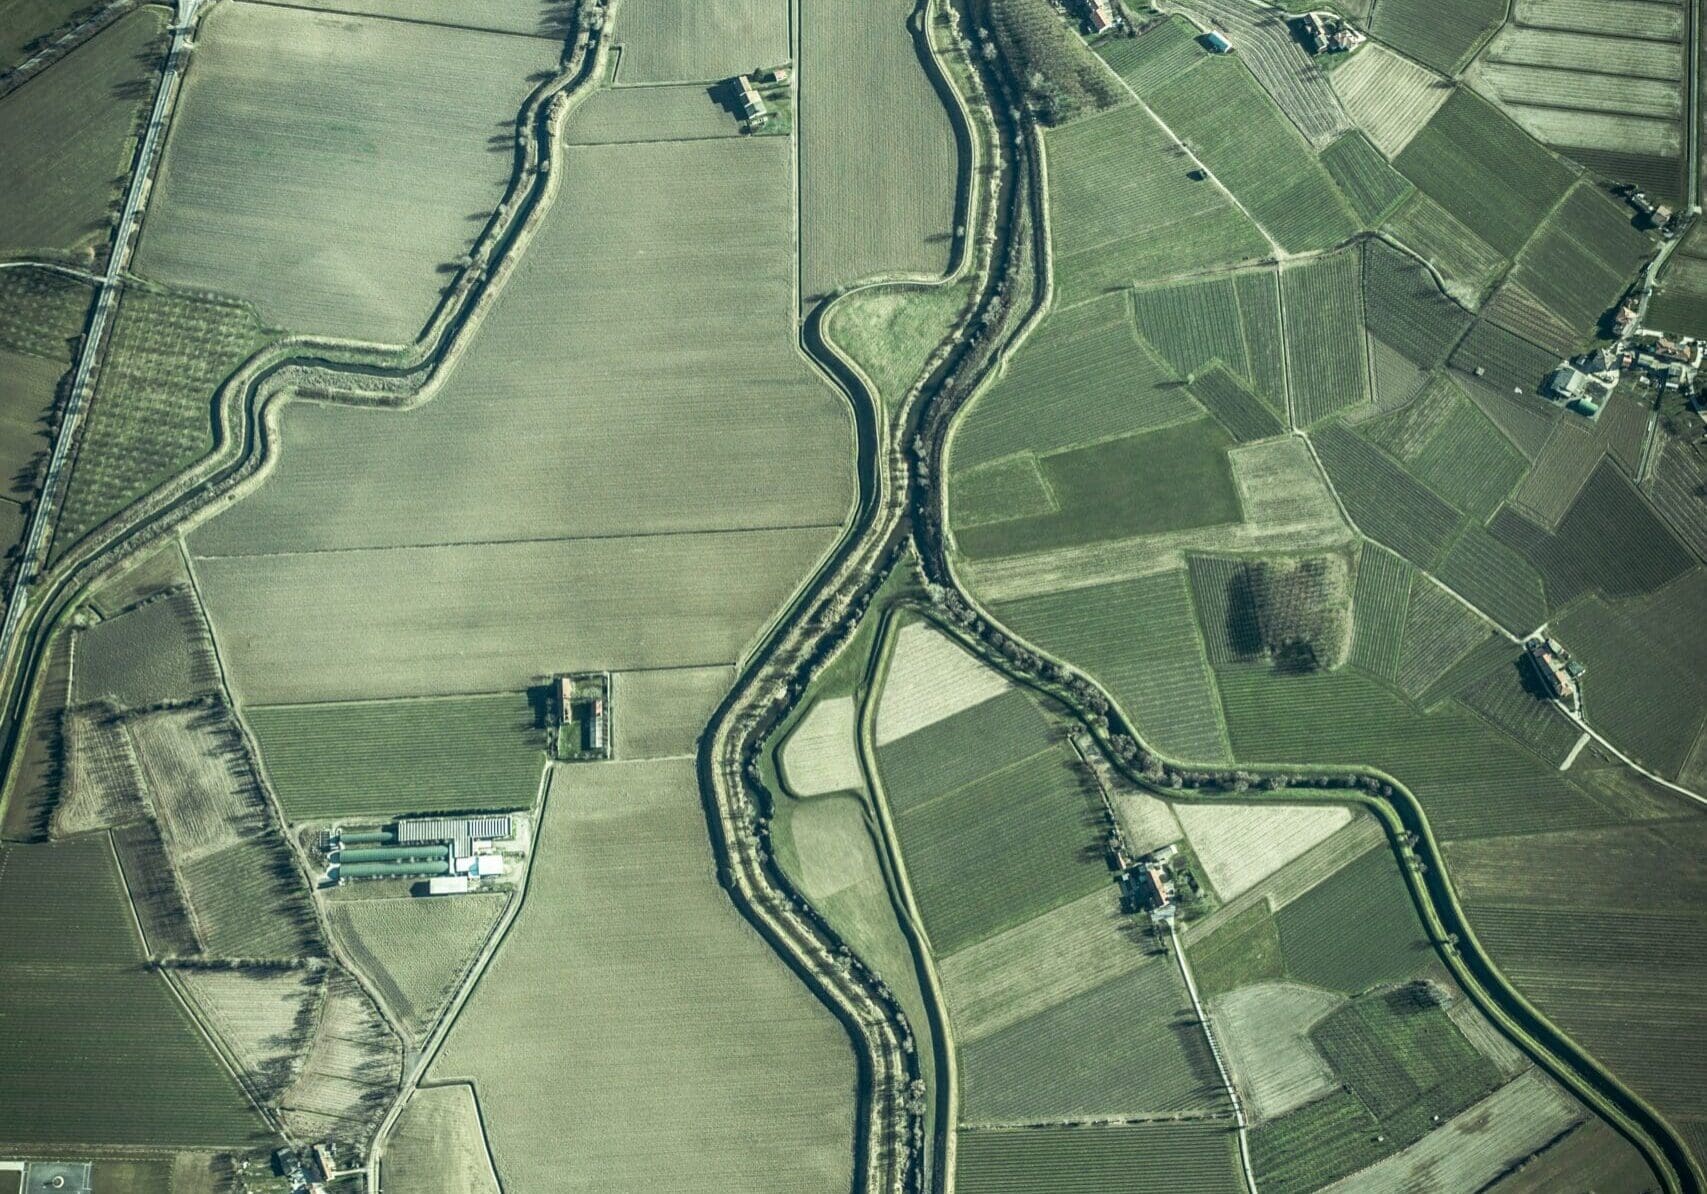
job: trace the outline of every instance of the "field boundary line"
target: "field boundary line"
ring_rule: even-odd
[[[1201,1001],[1175,924],[1170,919],[1168,923],[1169,937],[1176,960],[1210,1052],[1233,1107],[1233,1117],[1236,1124],[1241,1162],[1244,1177],[1249,1194],[1257,1194],[1258,1189],[1250,1158],[1247,1123],[1240,1097],[1215,1040],[1209,1017]]]

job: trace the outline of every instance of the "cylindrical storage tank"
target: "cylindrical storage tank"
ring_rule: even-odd
[[[403,862],[362,862],[339,864],[339,879],[410,877],[423,877],[449,874],[450,869],[449,861],[439,861]]]
[[[361,845],[366,844],[390,844],[396,842],[394,830],[385,829],[365,830],[341,831],[339,837],[340,843]]]
[[[341,850],[339,861],[343,863],[394,861],[414,859],[448,859],[451,850],[447,844],[418,844],[420,845],[367,847]]]

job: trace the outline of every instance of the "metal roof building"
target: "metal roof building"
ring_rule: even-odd
[[[466,839],[507,839],[513,836],[512,818],[506,815],[458,818],[443,817],[400,820],[397,825],[397,841],[399,845],[454,842]]]

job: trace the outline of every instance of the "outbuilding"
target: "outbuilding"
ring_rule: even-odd
[[[1232,53],[1233,47],[1230,41],[1220,33],[1213,30],[1203,35],[1202,42],[1210,51],[1219,54]]]

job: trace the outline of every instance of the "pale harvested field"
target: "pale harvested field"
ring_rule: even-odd
[[[461,0],[292,0],[298,7],[393,18],[430,24],[538,36],[561,44],[570,25],[574,5],[572,0],[483,0],[479,5],[471,5]]]
[[[721,664],[735,660],[822,553],[832,531],[808,529],[657,537],[585,539],[391,550],[202,559],[196,565],[208,611],[238,699],[259,704],[522,689],[553,670],[628,670]]]
[[[483,1134],[475,1092],[466,1084],[418,1089],[411,1097],[388,1140],[380,1169],[385,1189],[406,1194],[501,1194]]]
[[[1582,1118],[1582,1109],[1536,1071],[1510,1082],[1404,1150],[1325,1188],[1333,1194],[1421,1194],[1438,1191],[1478,1190],[1539,1149]]]
[[[205,1022],[210,1024],[248,1079],[252,1087],[269,1097],[294,1081],[317,1023],[325,980],[324,972],[306,970],[180,969],[174,975]]]
[[[1479,64],[1472,73],[1482,92],[1506,105],[1539,105],[1603,115],[1612,118],[1625,114],[1675,120],[1682,112],[1682,93],[1677,82],[1660,79],[1566,72],[1489,60]]]
[[[711,85],[704,83],[623,87],[602,90],[586,99],[576,111],[565,130],[564,139],[567,144],[601,144],[742,136],[742,121],[713,98]]]
[[[531,86],[525,77],[556,65],[559,48],[551,41],[254,4],[227,4],[209,10],[166,145],[135,263],[150,278],[237,295],[255,302],[266,322],[297,331],[389,341],[410,341],[425,323],[447,278],[438,268],[467,251],[483,222],[470,216],[494,208],[514,167],[510,139],[494,140],[514,119]]]
[[[818,700],[790,734],[779,755],[783,776],[788,787],[798,795],[809,796],[839,791],[864,789],[864,782],[857,752],[855,703],[852,696]]]
[[[53,807],[49,826],[52,837],[61,838],[135,821],[145,814],[143,799],[145,785],[130,736],[122,725],[111,719],[103,709],[65,711],[62,728],[65,754],[59,796]]]
[[[1195,804],[1187,802],[1176,805],[1174,811],[1216,892],[1224,901],[1239,896],[1352,821],[1352,809],[1342,806],[1296,805],[1292,806]]]
[[[1429,120],[1451,92],[1441,75],[1374,42],[1364,46],[1346,63],[1328,76],[1351,118],[1390,159],[1400,153]]]
[[[1239,897],[1225,903],[1208,916],[1192,924],[1190,932],[1193,938],[1206,939],[1217,929],[1260,900],[1267,900],[1278,911],[1307,893],[1371,850],[1386,845],[1386,839],[1379,823],[1372,816],[1360,815],[1349,825]]]
[[[283,1119],[293,1133],[307,1139],[337,1138],[362,1141],[372,1132],[401,1079],[402,1047],[354,979],[339,969],[329,976],[325,1002],[300,1074],[279,1103]]]
[[[1447,1010],[1447,1015],[1477,1050],[1494,1062],[1509,1077],[1515,1077],[1533,1065],[1527,1056],[1478,1009],[1466,999],[1458,999]]]
[[[1327,549],[1351,543],[1353,536],[1303,441],[1288,437],[1233,448],[1228,452],[1245,519],[1237,524],[1136,537],[996,559],[963,562],[960,568],[982,600],[989,603],[1171,571],[1184,565],[1187,552],[1255,553]]]
[[[626,84],[671,81],[716,80],[785,62],[791,56],[788,0],[694,0],[689,5],[676,0],[624,0],[617,17],[615,39],[622,49],[618,82]]]
[[[1137,789],[1117,789],[1110,797],[1116,817],[1130,849],[1140,854],[1149,852],[1180,839],[1183,832],[1171,805],[1148,793]]]
[[[1132,919],[1120,911],[1118,890],[1111,885],[939,960],[938,968],[956,1038],[966,1042],[987,1036],[1149,963],[1173,965],[1168,959],[1153,955],[1132,935]]]
[[[1515,0],[1511,18],[1523,25],[1616,36],[1635,36],[1655,40],[1678,40],[1683,36],[1685,8],[1681,5],[1655,0]]]
[[[1490,45],[1487,56],[1494,61],[1529,64],[1563,70],[1573,69],[1646,78],[1681,79],[1683,74],[1683,52],[1680,44],[1627,38],[1607,38],[1573,30],[1527,29],[1507,28]]]
[[[1617,113],[1580,111],[1505,104],[1505,111],[1533,136],[1548,143],[1568,147],[1606,148],[1614,147],[1623,151],[1663,156],[1678,154],[1682,136],[1674,121]]]
[[[331,931],[377,989],[389,1008],[420,1040],[428,1034],[500,917],[510,897],[506,894],[496,893],[435,898],[425,897],[329,900],[324,905]]]
[[[262,816],[259,790],[250,774],[235,782],[229,771],[230,755],[213,730],[203,725],[203,710],[167,710],[131,720],[127,728],[146,776],[153,805],[176,863],[182,867],[242,842]]]
[[[886,745],[999,695],[1010,688],[1007,680],[926,622],[911,622],[898,631],[875,718],[875,739],[878,746]]]
[[[1211,1021],[1218,1045],[1225,1050],[1237,1084],[1259,1119],[1273,1119],[1335,1089],[1334,1073],[1309,1036],[1310,1028],[1346,1001],[1343,996],[1296,983],[1266,982],[1237,989],[1213,1000],[1210,1006]]]
[[[208,632],[193,594],[183,590],[98,623],[78,635],[74,693],[76,703],[105,699],[120,709],[144,708],[170,700],[186,700],[219,690],[219,674]]]
[[[792,321],[790,167],[786,138],[575,147],[561,157],[562,191],[467,351],[430,402],[406,413],[299,403],[286,408],[278,465],[259,489],[193,535],[192,551],[211,555],[763,528],[840,525],[852,500],[852,427],[844,402],[809,370],[795,347]],[[665,558],[677,545],[651,539],[646,554]]]
[[[801,35],[798,111],[801,163],[803,298],[807,303],[861,278],[898,273],[940,275],[948,268],[958,161],[955,140],[947,113],[919,58],[910,24],[917,0],[806,0],[800,5]]]
[[[625,672],[611,676],[614,756],[621,759],[655,758],[692,754],[714,711],[734,682],[733,668],[722,666]]]
[[[559,767],[538,836],[527,902],[432,1067],[435,1080],[473,1079],[486,1117],[494,1160],[506,1188],[521,1190],[695,1189],[752,1192],[847,1188],[852,1176],[856,1071],[846,1032],[743,919],[718,884],[691,760]]]

